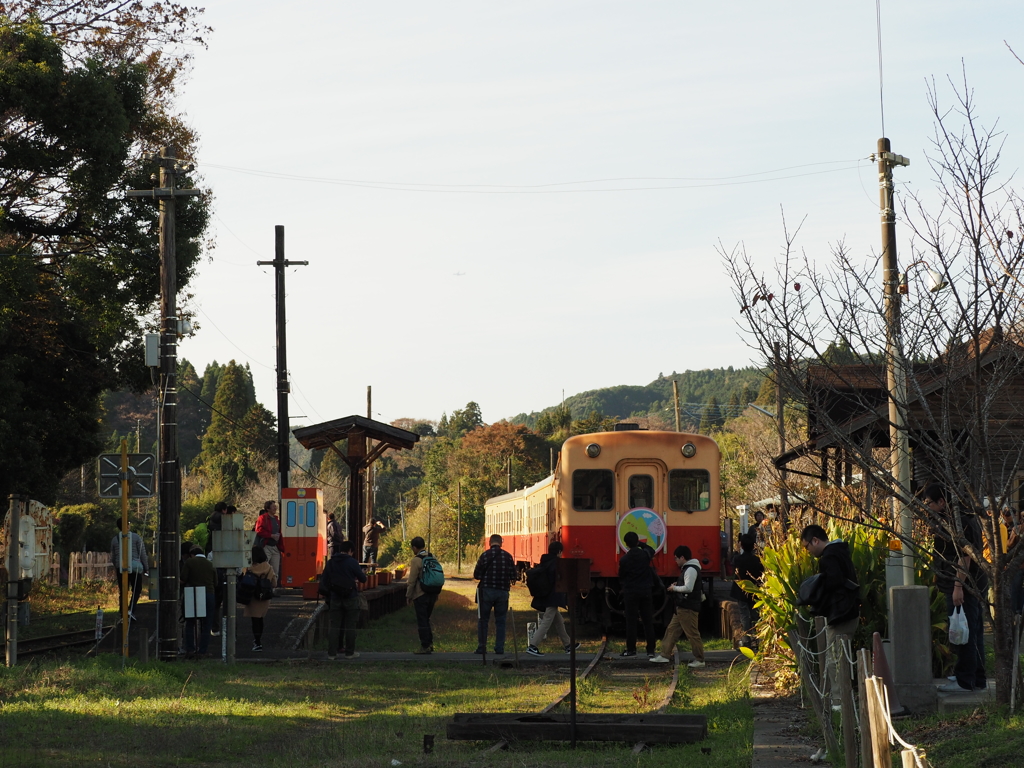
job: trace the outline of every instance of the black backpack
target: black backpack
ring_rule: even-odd
[[[256,575],[246,570],[239,578],[236,584],[236,602],[243,605],[249,605],[253,599],[257,599],[256,596],[259,586],[259,580]]]
[[[555,577],[554,568],[548,563],[536,565],[526,571],[526,585],[531,596],[539,598],[544,598],[548,596],[553,592],[555,583]]]

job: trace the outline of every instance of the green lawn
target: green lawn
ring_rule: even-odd
[[[537,711],[569,686],[564,671],[434,663],[422,665],[325,662],[238,664],[230,668],[217,661],[137,664],[122,671],[120,657],[109,655],[96,659],[65,661],[31,661],[12,669],[0,668],[0,768],[103,766],[113,768],[179,766],[294,768],[301,766],[391,766],[394,759],[405,765],[460,766],[479,763],[486,743],[447,741],[444,728],[453,712]],[[701,744],[674,747],[662,746],[633,758],[628,744],[580,744],[577,751],[558,743],[513,744],[510,750],[486,757],[486,764],[507,768],[526,766],[667,766],[747,768],[751,760],[752,714],[747,692],[746,663],[712,665],[696,674],[684,668],[670,712],[704,713],[709,717],[709,738]],[[599,676],[580,685],[580,712],[647,712],[659,704],[671,674],[662,668],[640,670],[638,679],[624,678],[609,664]],[[451,580],[437,611],[439,650],[471,650],[476,641],[471,582]],[[361,649],[407,650],[416,643],[415,623],[410,609],[376,622],[359,637]],[[512,593],[520,634],[530,618],[525,589]],[[434,753],[423,755],[423,735],[436,736]],[[587,650],[596,649],[600,640],[592,634],[583,637]]]

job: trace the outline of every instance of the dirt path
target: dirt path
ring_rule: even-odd
[[[790,766],[806,766],[813,765],[811,757],[820,746],[803,735],[807,723],[808,711],[800,708],[799,696],[780,696],[775,693],[767,676],[760,672],[756,665],[751,666],[751,695],[753,700],[754,718],[753,753],[752,768],[786,768]]]

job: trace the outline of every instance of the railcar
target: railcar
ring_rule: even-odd
[[[489,499],[485,504],[485,537],[498,532],[503,538],[503,547],[512,554],[521,572],[537,562],[553,540],[564,544],[564,556],[591,560],[592,589],[586,595],[587,612],[608,625],[611,613],[620,610],[618,591],[618,561],[627,548],[623,539],[630,530],[655,551],[653,562],[658,575],[667,584],[679,575],[672,551],[685,543],[702,565],[703,575],[709,581],[721,568],[720,452],[713,438],[697,434],[642,430],[635,425],[619,423],[614,431],[573,436],[564,442],[553,474],[532,486]]]

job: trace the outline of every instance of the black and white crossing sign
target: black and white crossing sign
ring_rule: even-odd
[[[127,454],[128,498],[147,498],[155,495],[155,458],[154,454]],[[121,454],[102,454],[98,460],[98,478],[99,494],[100,498],[120,498],[122,477],[121,468]]]

